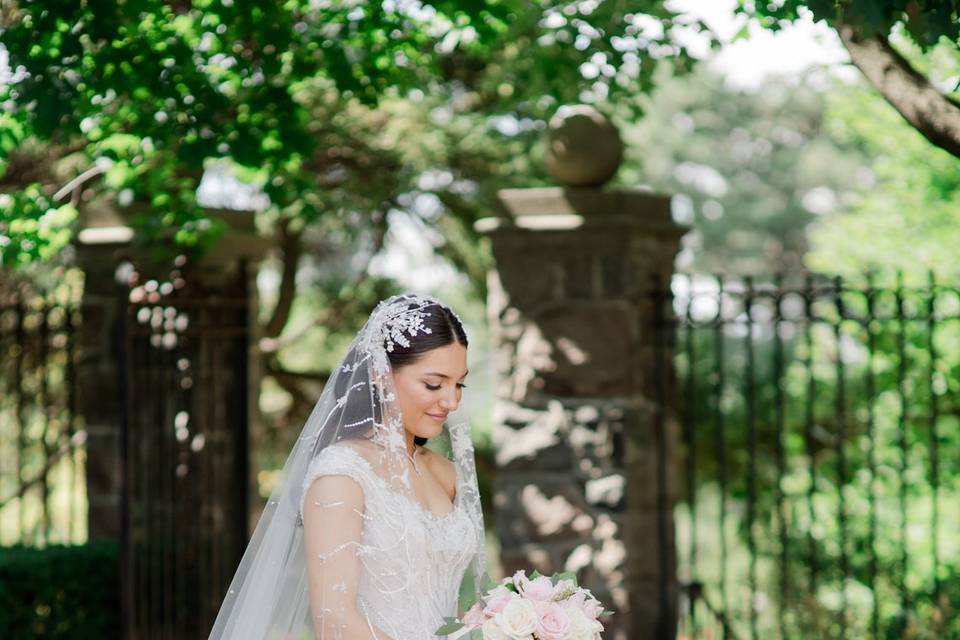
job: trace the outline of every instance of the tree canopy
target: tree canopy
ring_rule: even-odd
[[[785,0],[778,2],[759,2],[740,0],[739,11],[760,20],[765,27],[775,30],[809,15],[828,24],[836,31],[854,63],[879,93],[916,129],[930,142],[960,158],[960,99],[957,78],[938,78],[930,74],[920,57],[942,47],[956,58],[960,44],[960,16],[956,2],[952,0]]]
[[[736,90],[706,66],[700,66],[693,74],[661,80],[653,94],[643,99],[645,118],[622,129],[627,146],[627,157],[622,173],[627,184],[644,183],[674,196],[674,218],[690,226],[677,266],[696,273],[730,273],[754,275],[802,271],[808,247],[808,229],[818,218],[842,215],[843,204],[862,187],[859,178],[871,160],[853,140],[836,136],[824,125],[829,94],[815,85],[822,72],[812,69],[806,77],[770,77],[760,92]]]
[[[8,52],[12,76],[0,90],[0,193],[0,237],[3,265],[18,264],[53,254],[66,243],[79,206],[100,194],[134,216],[139,229],[148,236],[170,231],[182,245],[201,245],[216,235],[216,227],[196,204],[195,192],[207,162],[218,158],[259,179],[272,204],[267,217],[310,224],[323,217],[363,212],[376,223],[433,159],[428,148],[420,165],[406,163],[397,150],[401,139],[387,136],[364,140],[355,131],[396,129],[378,109],[388,100],[430,104],[429,122],[442,130],[470,115],[487,136],[498,135],[489,117],[506,116],[531,130],[564,101],[601,102],[621,93],[648,92],[658,59],[683,67],[691,61],[685,47],[674,41],[672,29],[692,22],[651,0],[634,4],[629,13],[611,2],[333,2],[234,0],[92,2],[7,2],[0,8],[0,42]],[[471,158],[444,149],[440,160],[456,158],[453,174],[469,173]],[[462,143],[455,130],[445,144]]]
[[[871,272],[889,284],[895,272],[902,272],[911,284],[925,283],[931,272],[942,282],[957,277],[956,247],[960,244],[960,162],[945,151],[931,147],[923,137],[902,122],[892,108],[863,86],[836,88],[829,97],[825,127],[831,137],[840,143],[858,149],[863,158],[869,158],[866,184],[834,215],[822,216],[809,232],[811,250],[806,257],[807,266],[816,271],[841,274],[852,280]]]

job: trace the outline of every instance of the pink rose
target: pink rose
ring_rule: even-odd
[[[500,613],[503,609],[510,601],[519,597],[513,592],[503,587],[498,587],[489,592],[483,612],[486,616],[491,617]]]
[[[586,599],[581,606],[582,611],[591,619],[596,620],[603,611],[603,606],[599,601],[591,597]]]
[[[603,610],[601,603],[585,590],[581,589],[573,594],[564,601],[565,606],[571,607],[575,607],[584,613],[585,616],[594,621]]]
[[[582,610],[584,605],[584,602],[586,598],[586,594],[581,591],[576,591],[563,601],[566,606],[574,606]]]
[[[481,627],[484,623],[486,619],[484,612],[484,606],[482,602],[476,602],[464,615],[462,621],[467,628],[474,629]]]
[[[529,600],[545,602],[552,599],[554,592],[554,586],[549,577],[542,576],[532,580],[524,580],[518,586],[518,590],[521,596]]]
[[[539,620],[537,634],[538,640],[566,640],[571,630],[571,622],[569,617],[563,607],[556,603],[540,603],[537,607],[537,611],[539,615]]]

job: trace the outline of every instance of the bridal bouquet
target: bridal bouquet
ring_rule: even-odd
[[[469,640],[600,640],[603,626],[599,619],[611,615],[587,589],[578,586],[574,573],[564,573],[545,577],[534,570],[529,577],[522,570],[496,584],[489,580],[479,601],[471,604],[461,602],[462,609],[466,612],[461,619],[447,618],[446,623],[434,634]]]

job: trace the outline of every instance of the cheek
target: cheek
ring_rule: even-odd
[[[425,388],[422,384],[404,384],[397,389],[402,393],[400,405],[404,414],[411,417],[417,414],[426,412],[434,403],[434,399],[431,392]]]
[[[421,386],[413,395],[413,403],[417,411],[422,412],[426,412],[434,403],[434,394]]]

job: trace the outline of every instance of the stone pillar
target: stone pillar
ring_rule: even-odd
[[[82,323],[78,334],[79,360],[77,367],[78,413],[82,418],[86,434],[86,483],[88,502],[88,530],[90,540],[107,539],[119,540],[122,532],[121,504],[123,473],[121,450],[123,411],[119,386],[122,371],[119,323],[124,310],[118,294],[127,284],[119,281],[118,267],[126,261],[133,261],[148,272],[152,269],[148,250],[133,247],[134,230],[128,226],[126,218],[109,205],[95,200],[81,212],[82,224],[75,244],[76,264],[84,273],[84,287],[81,308]],[[228,286],[236,296],[236,276],[244,263],[257,263],[269,243],[256,235],[252,211],[209,210],[209,215],[226,223],[228,230],[216,245],[193,270],[207,291]],[[248,297],[251,315],[249,327],[255,326],[256,303],[255,268],[247,268],[245,276],[248,280],[241,285],[242,295]],[[252,395],[242,401],[249,403],[248,415],[255,415],[255,400]]]
[[[494,418],[497,476],[495,488],[496,524],[505,574],[531,567],[543,573],[575,571],[579,581],[617,613],[605,622],[605,639],[675,638],[677,597],[672,509],[675,498],[674,460],[677,429],[664,400],[671,375],[669,346],[655,343],[655,301],[650,292],[655,279],[667,284],[683,231],[670,217],[670,198],[637,191],[583,187],[505,190],[500,193],[501,215],[479,221],[476,229],[490,238],[497,268],[490,274],[488,308],[498,380]]]

